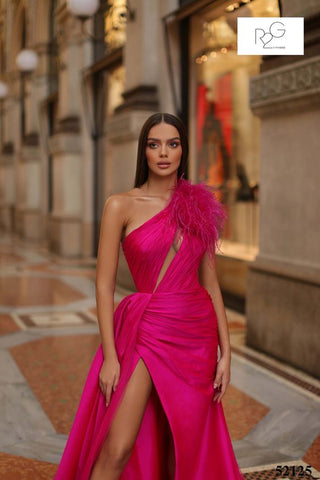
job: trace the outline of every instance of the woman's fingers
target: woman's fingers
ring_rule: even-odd
[[[99,381],[99,386],[101,391],[104,396],[105,394],[105,390],[104,385],[100,382]]]
[[[120,373],[120,366],[118,360],[112,360],[108,362],[104,361],[100,371],[99,378],[99,385],[102,393],[105,397],[106,407],[110,404],[112,394],[116,389],[119,381]]]
[[[219,403],[222,399],[225,393],[227,388],[227,383],[223,381],[220,387],[218,392],[217,393],[215,400]]]
[[[221,374],[217,374],[215,379],[214,382],[214,388],[219,388],[221,386],[222,380],[222,376]]]
[[[221,386],[223,377],[222,373],[219,370],[219,363],[218,366],[217,371],[214,382],[214,387],[215,393],[214,400],[216,399],[220,391]]]
[[[213,401],[215,401],[220,402],[226,391],[229,381],[229,380],[225,375],[217,374],[217,375],[214,382],[214,394]]]
[[[102,394],[105,396],[106,401],[106,405],[108,406],[110,402],[112,392],[113,388],[113,382],[109,383],[104,382],[100,381],[99,383]]]
[[[106,405],[107,407],[110,403],[110,401],[112,390],[112,383],[110,384],[108,384],[106,388],[106,394],[105,392],[106,400]]]
[[[113,386],[113,391],[115,391],[118,385],[119,381],[119,377],[118,374],[115,378]]]

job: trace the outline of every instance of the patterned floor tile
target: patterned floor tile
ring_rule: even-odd
[[[310,464],[315,468],[320,471],[320,435],[319,435],[308,450],[303,458],[303,459],[306,463]]]
[[[0,264],[1,266],[10,264],[14,263],[18,263],[23,261],[24,259],[23,257],[17,254],[9,252],[5,252],[1,249],[2,250],[0,253]]]
[[[50,420],[58,433],[68,434],[76,411],[91,361],[100,343],[99,335],[79,335],[75,336],[52,337],[41,339],[11,348],[10,352]]]
[[[17,317],[23,325],[27,328],[52,328],[57,327],[76,326],[83,325],[89,323],[96,323],[94,319],[90,316],[83,312],[71,312],[57,311],[55,312],[46,312],[27,314],[21,314]]]
[[[11,455],[0,452],[0,478],[4,480],[47,480],[52,479],[55,474],[57,469],[57,465],[39,461]]]
[[[24,275],[19,276],[10,276],[0,277],[0,301],[1,305],[17,306],[48,305],[60,305],[83,299],[84,295],[59,279],[38,277]]]
[[[13,333],[20,330],[20,328],[14,321],[10,315],[4,314],[0,314],[0,335],[5,335],[11,333]]]
[[[28,265],[25,267],[27,270],[34,271],[42,271],[40,272],[46,271],[50,271],[52,264],[48,262],[43,262],[45,263],[40,263]]]
[[[319,397],[320,397],[320,384],[318,380],[305,375],[301,372],[290,373],[286,367],[286,365],[281,363],[277,361],[276,365],[272,358],[265,355],[263,355],[263,359],[260,353],[248,348],[239,346],[231,343],[231,348],[233,352],[242,357],[253,363],[262,367],[292,383],[306,390]]]
[[[239,440],[246,436],[255,425],[269,412],[269,408],[253,399],[245,393],[231,385],[230,384],[222,401],[229,430],[232,440]]]

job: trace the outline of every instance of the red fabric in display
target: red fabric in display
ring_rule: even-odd
[[[155,388],[150,396],[133,452],[121,476],[121,480],[169,480],[166,468],[167,442],[166,430],[169,426],[174,443],[175,465],[174,480],[242,480],[235,457],[225,421],[222,405],[212,401],[214,391],[213,382],[217,359],[218,337],[217,320],[212,300],[206,289],[201,286],[198,279],[198,268],[206,248],[199,238],[185,230],[182,243],[157,287],[157,282],[161,268],[170,249],[176,232],[176,227],[172,222],[172,208],[179,195],[187,195],[187,185],[193,192],[195,187],[185,180],[181,191],[181,179],[175,188],[168,206],[126,236],[122,244],[123,250],[138,291],[126,297],[120,303],[114,313],[115,341],[121,367],[120,383],[107,408],[98,384],[98,376],[103,360],[102,348],[98,349],[89,372],[75,420],[56,476],[56,480],[88,480],[93,467],[125,390],[126,385],[140,357],[144,360],[152,378]],[[203,220],[214,222],[214,217]]]

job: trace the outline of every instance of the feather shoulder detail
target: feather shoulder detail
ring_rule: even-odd
[[[227,216],[223,205],[219,202],[209,186],[203,183],[191,184],[189,180],[179,178],[175,186],[170,203],[169,223],[177,226],[181,232],[197,236],[207,251],[209,256],[213,259],[215,255],[216,248],[219,248],[218,240],[222,232],[224,222]]]

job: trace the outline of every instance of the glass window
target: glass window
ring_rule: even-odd
[[[259,73],[261,56],[237,56],[237,38],[236,29],[238,16],[279,16],[278,2],[274,0],[251,0],[247,2],[226,2],[218,8],[209,7],[191,18],[191,75],[192,81],[190,109],[191,145],[193,163],[191,167],[191,173],[196,182],[204,181],[216,191],[216,196],[226,205],[228,220],[223,236],[223,252],[230,248],[231,255],[234,251],[255,254],[258,243],[258,211],[260,127],[259,119],[253,115],[250,109],[249,87],[250,77]],[[236,245],[236,250],[231,249]]]

